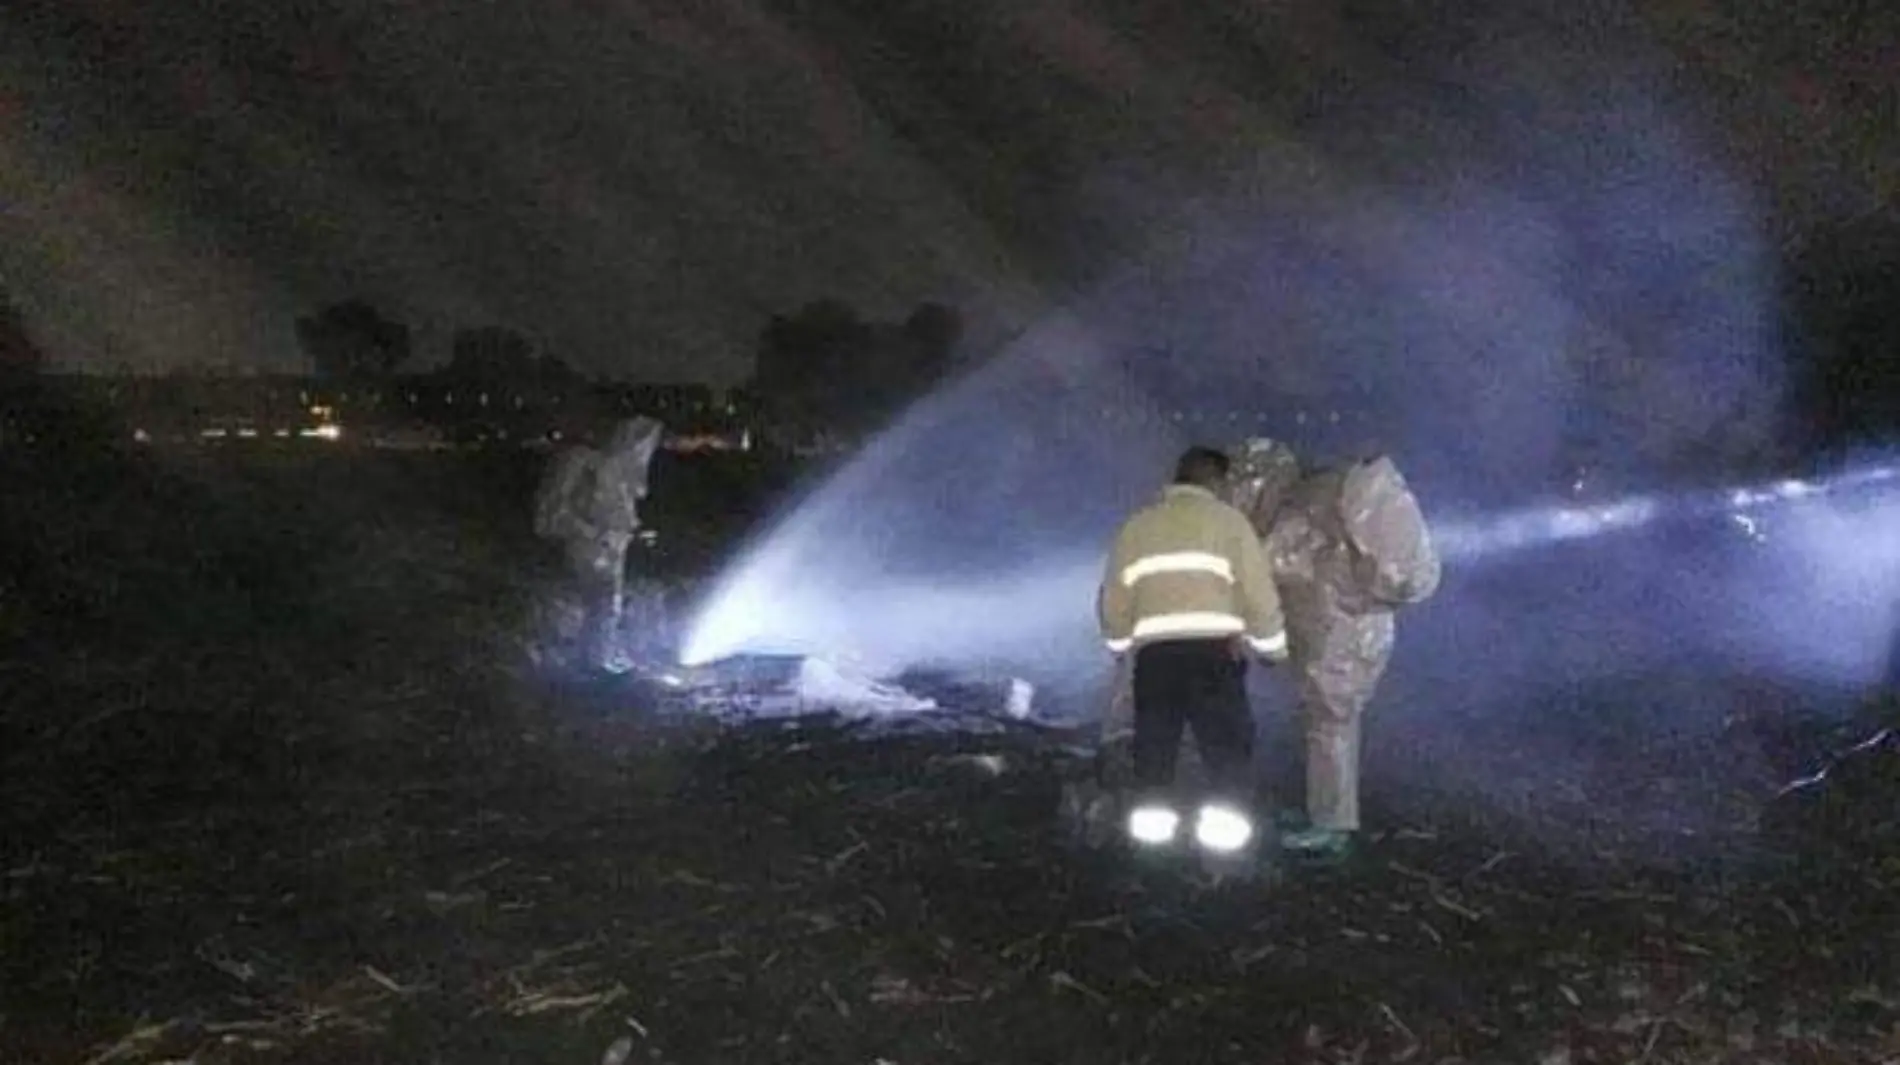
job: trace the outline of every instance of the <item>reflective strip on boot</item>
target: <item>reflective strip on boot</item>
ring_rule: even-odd
[[[1127,829],[1131,838],[1141,844],[1153,846],[1164,845],[1173,841],[1179,828],[1180,817],[1172,808],[1158,804],[1144,804],[1134,807],[1128,814]]]
[[[1245,848],[1252,840],[1254,833],[1253,821],[1236,807],[1223,804],[1206,804],[1198,810],[1195,828],[1195,841],[1208,850],[1223,853],[1231,853]]]

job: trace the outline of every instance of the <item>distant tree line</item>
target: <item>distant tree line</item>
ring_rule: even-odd
[[[32,341],[10,296],[4,289],[0,289],[0,381],[11,382],[36,376],[45,366],[44,352]]]
[[[870,430],[949,376],[957,365],[964,326],[956,310],[938,303],[923,303],[900,323],[867,322],[849,305],[832,299],[810,302],[791,314],[772,317],[760,336],[752,385],[776,425],[797,432],[835,432],[848,435]]]
[[[1875,441],[1894,442],[1900,435],[1900,212],[1813,232],[1790,257],[1784,276],[1784,305],[1790,326],[1786,335],[1792,349],[1796,402],[1810,445],[1833,451]]]
[[[832,433],[852,435],[873,427],[943,380],[955,368],[964,327],[956,310],[939,303],[922,303],[900,322],[870,322],[844,302],[820,299],[790,314],[773,316],[761,332],[749,390],[761,397],[772,423],[797,435]],[[389,377],[406,365],[414,354],[410,329],[361,299],[329,304],[296,324],[296,336],[317,377],[330,382],[373,382]],[[505,387],[557,387],[581,382],[582,375],[560,358],[540,351],[521,333],[498,325],[459,330],[453,337],[449,362],[434,373],[439,379]]]
[[[108,454],[121,435],[109,412],[51,385],[45,372],[48,362],[45,350],[35,339],[6,288],[0,286],[0,453],[10,453],[19,445],[43,456],[52,452],[66,462]]]
[[[352,299],[325,306],[312,315],[296,321],[296,337],[317,378],[331,383],[372,383],[388,378],[409,362],[413,354],[412,330],[361,299]],[[500,325],[460,329],[452,336],[450,361],[435,374],[455,380],[504,386],[563,384],[580,380],[581,375],[560,358],[539,351],[523,333]]]
[[[1793,409],[1808,447],[1830,448],[1900,438],[1900,269],[1900,219],[1880,219],[1813,234],[1787,258],[1783,302],[1793,360]],[[795,434],[832,433],[849,437],[873,428],[960,370],[963,323],[953,307],[925,302],[900,321],[869,321],[848,304],[828,298],[771,318],[759,333],[754,374],[747,385],[770,423]],[[323,306],[295,323],[295,336],[317,379],[336,385],[377,384],[406,369],[415,354],[412,330],[363,299],[348,299]],[[491,324],[456,331],[447,364],[429,374],[445,383],[545,392],[587,386],[585,377],[558,356],[540,350],[522,332]],[[0,383],[18,388],[38,379],[48,362],[9,293],[0,285]]]
[[[823,299],[770,319],[760,332],[754,372],[740,401],[789,443],[827,436],[844,443],[876,427],[956,371],[964,326],[954,308],[925,302],[899,321],[869,321],[844,302]],[[325,304],[294,322],[294,337],[324,395],[343,396],[346,418],[376,420],[397,415],[396,382],[430,385],[443,397],[470,396],[451,411],[434,411],[431,416],[458,422],[533,421],[534,413],[521,411],[521,401],[562,403],[566,418],[610,417],[629,401],[605,383],[594,382],[557,355],[544,351],[520,331],[496,324],[456,330],[446,364],[425,373],[408,372],[417,351],[411,327],[360,297]],[[0,379],[28,383],[39,380],[47,361],[5,291],[0,288]],[[661,402],[692,406],[691,398],[672,397]]]

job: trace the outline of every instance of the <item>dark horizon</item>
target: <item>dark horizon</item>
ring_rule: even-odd
[[[565,10],[491,5],[433,13],[402,5],[329,4],[313,11],[258,4],[151,5],[92,0],[14,5],[0,15],[1,165],[0,274],[56,365],[164,370],[202,357],[290,369],[298,360],[293,321],[326,303],[360,296],[415,328],[418,362],[430,362],[457,327],[513,327],[588,373],[651,381],[731,383],[745,376],[764,323],[814,298],[837,297],[880,319],[928,299],[958,307],[971,323],[970,344],[986,349],[1173,238],[1173,206],[1253,188],[1271,199],[1275,172],[1319,162],[1350,184],[1391,196],[1488,157],[1472,94],[1531,55],[1577,72],[1635,70],[1756,198],[1768,243],[1785,248],[1830,225],[1858,225],[1894,201],[1900,136],[1892,119],[1893,67],[1881,59],[1895,14],[1835,4],[1797,14],[1726,16],[1677,2],[1633,14],[1605,3],[1546,16],[1462,7],[1459,14],[1365,4],[1324,12],[1185,12],[1162,5],[981,5],[931,13],[905,5],[733,2],[680,14],[648,5]]]

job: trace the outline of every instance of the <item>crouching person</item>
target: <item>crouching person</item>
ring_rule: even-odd
[[[1102,635],[1112,653],[1132,658],[1133,733],[1131,743],[1133,801],[1127,812],[1126,830],[1139,845],[1168,845],[1184,835],[1207,852],[1234,853],[1250,848],[1254,837],[1253,723],[1244,683],[1250,658],[1278,661],[1286,656],[1287,638],[1267,556],[1247,516],[1221,498],[1231,463],[1221,451],[1196,446],[1180,457],[1174,481],[1157,501],[1132,515],[1118,531],[1097,597]],[[1190,805],[1175,789],[1175,774],[1183,733],[1191,730],[1209,778],[1209,789]]]

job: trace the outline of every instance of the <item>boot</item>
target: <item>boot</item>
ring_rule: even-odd
[[[1277,809],[1272,816],[1275,826],[1283,835],[1300,832],[1310,828],[1310,820],[1302,808],[1289,806]]]
[[[1292,855],[1305,859],[1342,860],[1350,855],[1353,842],[1353,832],[1313,826],[1287,833],[1281,839],[1281,847]]]

